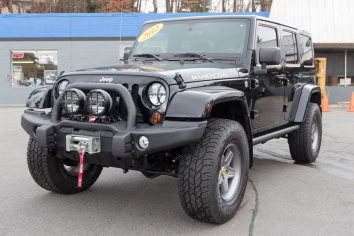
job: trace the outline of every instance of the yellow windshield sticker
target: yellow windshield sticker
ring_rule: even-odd
[[[141,35],[138,40],[138,42],[142,42],[150,38],[156,34],[162,29],[163,25],[164,24],[158,24],[148,29],[144,32]]]

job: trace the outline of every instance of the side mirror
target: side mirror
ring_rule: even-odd
[[[271,48],[261,48],[259,52],[259,63],[262,64],[262,69],[265,69],[265,66],[268,65],[279,65],[281,61],[281,51],[279,47],[273,47]]]
[[[124,64],[128,63],[128,59],[132,49],[132,47],[126,47],[124,50],[124,54],[123,58],[124,60]]]

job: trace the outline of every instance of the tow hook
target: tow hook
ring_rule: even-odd
[[[83,174],[83,163],[85,151],[85,147],[82,143],[81,140],[77,145],[77,150],[79,154],[80,158],[79,170],[78,181],[78,186],[76,187],[81,188],[82,188],[82,182],[83,178],[82,180]]]

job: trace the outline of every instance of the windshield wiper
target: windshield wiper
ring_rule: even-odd
[[[164,60],[158,56],[154,54],[148,53],[144,53],[142,54],[136,54],[132,56],[135,57],[152,57],[159,61],[160,61]]]
[[[207,60],[211,62],[214,62],[211,58],[201,54],[197,53],[186,53],[182,54],[177,54],[173,56],[176,57],[198,57],[202,59]]]

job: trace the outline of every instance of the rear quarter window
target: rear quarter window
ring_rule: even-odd
[[[301,35],[300,36],[300,40],[299,38],[300,44],[300,48],[302,51],[302,61],[305,66],[313,66],[313,52],[312,47],[313,47],[311,38],[307,36]]]

